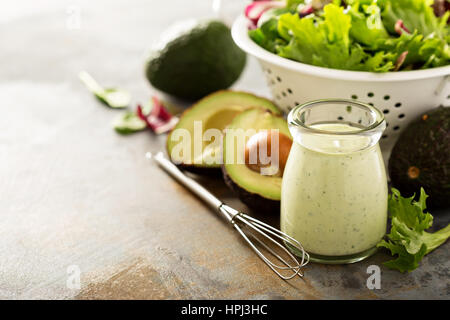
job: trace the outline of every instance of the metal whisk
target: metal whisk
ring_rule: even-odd
[[[304,275],[299,270],[309,262],[309,255],[298,241],[277,229],[234,209],[225,204],[213,195],[198,183],[184,174],[160,152],[153,156],[148,152],[145,156],[150,159],[153,158],[157,164],[178,181],[213,208],[222,214],[226,218],[245,240],[256,253],[278,276],[285,280],[293,279],[297,275],[301,277]],[[300,263],[295,256],[290,252],[287,246],[302,255]],[[265,251],[272,256],[272,260],[267,257],[268,256],[261,251]]]

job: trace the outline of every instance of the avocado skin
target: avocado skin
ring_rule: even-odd
[[[152,54],[146,65],[146,77],[155,88],[181,99],[195,100],[215,91],[228,88],[237,80],[244,68],[246,61],[246,55],[232,40],[230,29],[220,21],[207,21],[200,24],[166,44],[163,49]]]
[[[267,214],[279,214],[280,210],[280,201],[264,198],[256,194],[249,192],[242,188],[231,179],[222,165],[222,171],[224,180],[226,184],[239,198],[242,202],[254,211],[255,211]]]
[[[424,188],[429,197],[427,202],[430,208],[446,208],[450,207],[450,107],[440,107],[422,115],[408,126],[399,138],[391,153],[388,166],[391,180],[393,186],[401,191],[403,196],[411,196],[415,193],[417,196],[420,192],[420,187]],[[419,170],[417,177],[410,177],[411,173],[411,167],[415,167]]]

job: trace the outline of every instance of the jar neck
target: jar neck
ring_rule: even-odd
[[[386,126],[383,114],[375,107],[351,100],[335,99],[321,100],[314,101],[298,106],[292,110],[288,116],[288,122],[290,131],[295,141],[307,148],[322,152],[342,154],[364,150],[377,144]]]

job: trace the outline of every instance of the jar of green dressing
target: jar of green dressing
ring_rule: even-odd
[[[386,173],[378,142],[386,126],[382,112],[370,105],[350,100],[336,100],[313,101],[296,107],[288,115],[289,128],[294,140],[283,175],[281,198],[281,230],[299,241],[310,255],[312,261],[324,263],[353,263],[364,259],[376,251],[376,245],[386,233],[387,213],[387,200],[388,194]]]

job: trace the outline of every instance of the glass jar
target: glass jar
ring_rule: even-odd
[[[364,259],[376,251],[376,245],[386,233],[387,213],[387,200],[388,194],[386,173],[378,142],[386,126],[383,114],[373,106],[350,100],[331,99],[310,102],[296,107],[288,115],[289,128],[294,140],[283,175],[281,198],[281,230],[299,241],[310,255],[312,261],[324,263],[353,263]]]

